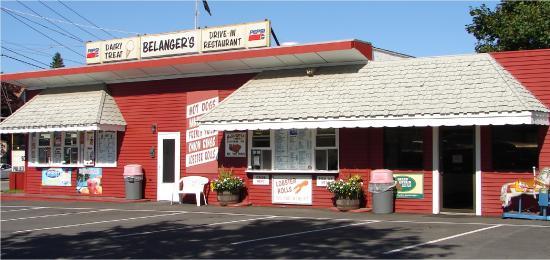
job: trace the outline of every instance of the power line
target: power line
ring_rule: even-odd
[[[59,26],[51,21],[47,20],[46,20],[47,22],[73,37],[73,39],[75,39],[81,42],[84,42],[84,40],[83,40],[77,36],[64,29],[60,26]],[[31,11],[35,14],[39,16],[40,16],[40,14],[22,2],[18,0],[17,1],[17,2],[26,8]]]
[[[12,12],[27,16],[33,17],[60,23],[67,24],[75,25],[77,26],[86,28],[103,30],[122,33],[127,34],[138,35],[142,33],[136,32],[131,32],[120,30],[114,29],[102,28],[86,25],[75,23],[73,23],[61,20],[32,14],[12,9],[4,7],[2,7],[2,8]]]
[[[69,38],[79,42],[83,42],[82,41],[76,38],[73,38],[73,37],[49,27],[32,20],[21,15],[14,13],[13,14],[18,16],[24,19],[37,25],[47,29],[58,33]],[[6,10],[4,10],[7,12],[10,12]]]
[[[69,22],[74,23],[73,21],[64,16],[47,5],[43,2],[41,1],[37,1],[47,8],[56,14],[64,19]],[[85,29],[75,25],[76,27],[94,37],[100,40],[104,40],[102,39],[96,35]]]
[[[19,53],[11,49],[7,48],[3,46],[1,48],[13,53],[21,56],[34,61],[40,64],[47,66],[50,66],[47,64],[42,62],[35,59],[29,57],[25,55]]]
[[[4,41],[4,43],[12,45],[18,46],[25,49],[13,49],[20,52],[30,53],[29,54],[37,55],[45,57],[53,57],[54,54],[46,52],[42,50],[29,48],[22,45],[13,44],[8,42]],[[84,63],[82,62],[66,58],[63,58],[64,61],[69,61],[76,64],[84,65]]]
[[[2,9],[2,11],[3,11],[14,18],[15,19],[24,24],[35,31],[47,38],[65,47],[69,50],[75,53],[80,56],[84,57],[85,56],[78,52],[68,47],[56,40],[52,38],[40,31],[28,24],[18,18],[17,17],[6,10]]]
[[[21,60],[10,56],[9,55],[1,54],[0,56],[6,57],[20,62],[23,63],[36,67],[37,67],[41,69],[45,69],[45,68],[31,63],[24,61]]]
[[[107,31],[98,26],[91,21],[84,17],[64,3],[58,0],[58,2],[74,13],[78,16],[86,21],[92,25],[98,28],[99,28],[105,33],[114,38],[116,38],[117,37]]]

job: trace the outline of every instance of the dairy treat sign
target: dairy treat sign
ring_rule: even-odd
[[[272,203],[285,204],[312,205],[312,175],[280,175],[274,174],[272,178]]]
[[[206,173],[217,172],[217,161],[219,145],[218,136],[218,131],[203,130],[198,125],[196,121],[198,117],[203,115],[217,106],[219,101],[218,91],[196,91],[187,93],[187,98],[186,115],[187,119],[186,142],[186,169],[188,173]]]

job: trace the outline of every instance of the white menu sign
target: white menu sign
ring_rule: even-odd
[[[310,205],[312,204],[312,175],[280,175],[274,174],[272,178],[272,203],[287,204]]]
[[[190,167],[212,162],[217,160],[218,151],[217,140],[218,131],[205,130],[200,128],[196,123],[196,118],[206,113],[216,107],[219,102],[219,97],[210,98],[188,105],[186,109],[186,114],[188,121],[188,128],[186,131],[186,167]]]
[[[333,176],[317,176],[316,185],[317,186],[321,187],[325,187],[327,186],[329,182],[333,182],[335,181],[335,177]]]
[[[194,30],[190,31],[187,31],[153,35],[147,35],[141,36],[141,58],[157,57],[162,56],[180,55],[199,52],[200,48],[199,35],[200,37],[199,30]]]
[[[267,175],[254,174],[253,177],[253,185],[269,185],[270,179],[269,180],[269,175],[265,174]]]

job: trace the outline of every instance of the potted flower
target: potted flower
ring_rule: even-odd
[[[244,181],[239,177],[233,175],[232,170],[222,167],[219,170],[218,179],[211,182],[210,186],[212,191],[215,191],[217,194],[217,198],[221,206],[225,206],[229,204],[234,204],[239,202],[240,195],[241,191],[244,187]]]
[[[336,206],[339,210],[344,211],[358,209],[360,204],[360,200],[363,195],[363,190],[362,188],[363,184],[360,175],[354,175],[346,181],[342,179],[332,182],[328,183],[327,188],[329,191],[333,193],[336,201]]]

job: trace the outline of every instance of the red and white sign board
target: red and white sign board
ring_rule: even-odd
[[[218,131],[213,131],[200,129],[196,121],[200,116],[205,114],[217,106],[219,102],[218,91],[214,90],[211,91],[196,91],[187,93],[187,101],[186,116],[187,120],[186,133],[186,173],[213,173],[217,172],[218,165],[217,161],[219,145],[218,136]]]
[[[273,174],[272,179],[272,203],[283,204],[311,205],[312,205],[312,175],[283,175]]]

